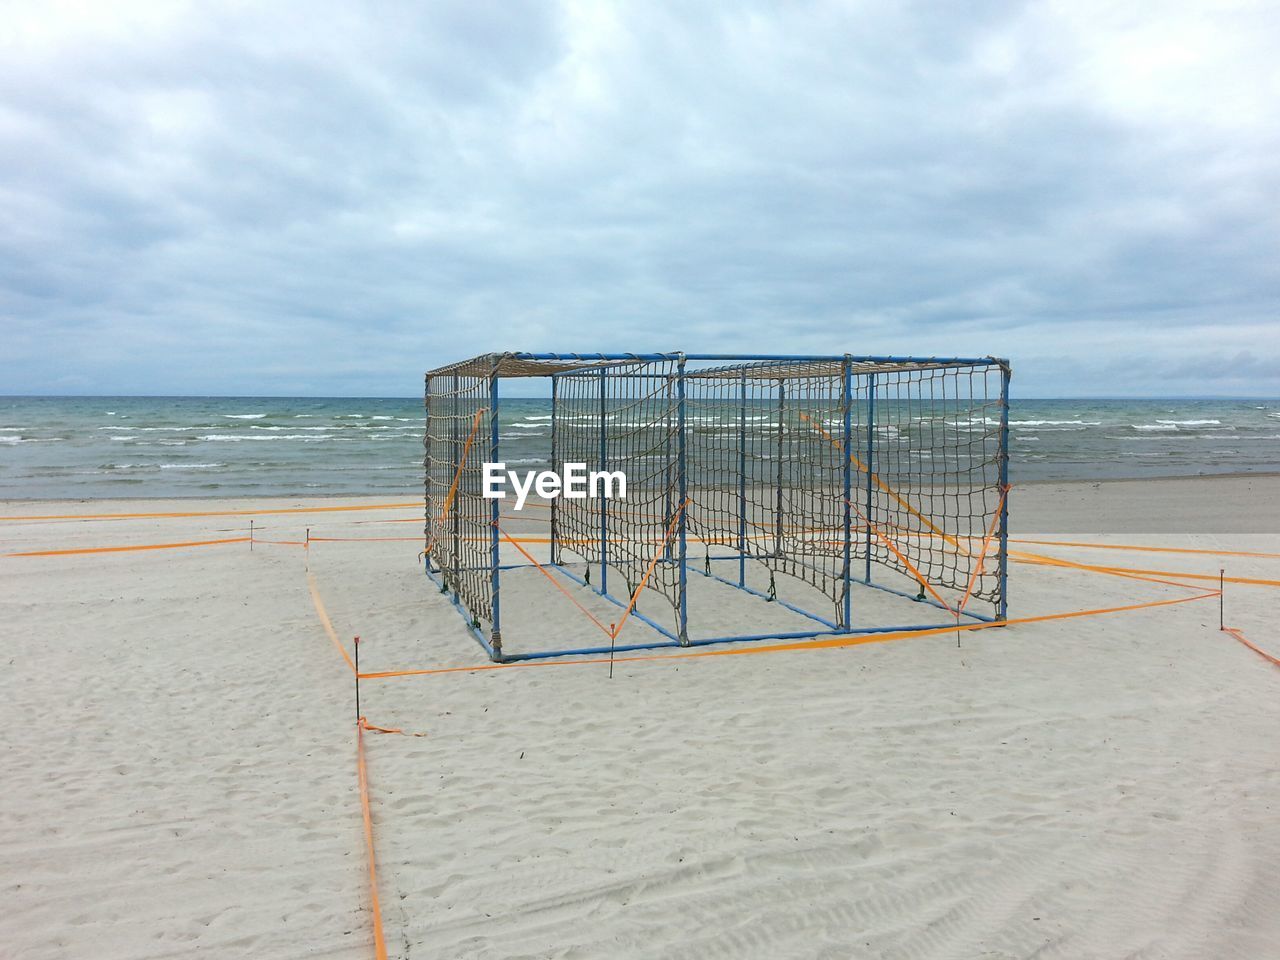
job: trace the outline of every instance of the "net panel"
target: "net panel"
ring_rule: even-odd
[[[483,463],[490,458],[490,379],[478,370],[462,373],[430,374],[426,377],[424,451],[426,560],[440,569],[445,585],[454,592],[475,620],[492,625],[491,538],[491,501],[482,497]],[[450,503],[448,494],[457,476],[457,488]]]
[[[861,540],[845,535],[847,514],[844,448],[847,436],[855,442],[866,431],[865,383],[845,374],[844,365],[828,363],[780,370],[745,364],[734,377],[722,370],[690,374],[687,387],[690,448],[690,484],[694,491],[689,526],[699,541],[706,570],[712,570],[711,555],[726,547],[764,565],[773,574],[784,574],[814,586],[831,600],[835,621],[844,624],[846,554],[851,564],[865,547]]]
[[[605,499],[603,485],[585,499],[556,498],[552,503],[553,563],[574,556],[598,568],[598,586],[606,586],[614,596],[631,597],[657,553],[663,554],[645,585],[645,601],[661,595],[678,618],[681,588],[676,540],[668,537],[679,508],[679,401],[678,361],[672,360],[630,363],[556,375],[554,391],[552,468],[564,476],[567,463],[585,464],[586,471],[622,471],[626,477],[626,498]]]
[[[968,587],[985,537],[1000,503],[1003,452],[1001,369],[995,366],[967,366],[950,368],[885,372],[875,374],[876,399],[873,436],[868,457],[874,476],[870,491],[871,521],[931,584],[962,592]],[[993,543],[973,585],[973,597],[998,604],[1000,598],[999,543]],[[867,535],[872,561],[907,574],[906,566],[878,537]]]

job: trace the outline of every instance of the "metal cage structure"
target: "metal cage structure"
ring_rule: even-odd
[[[425,570],[452,601],[491,660],[506,661],[664,647],[934,628],[967,619],[1001,621],[1007,617],[1009,364],[1005,359],[870,356],[493,353],[438,368],[425,374]],[[547,561],[504,562],[499,500],[483,496],[483,463],[501,463],[501,383],[531,377],[550,379],[548,468],[560,472],[567,463],[626,474],[626,497],[551,498]],[[611,601],[655,631],[652,642],[570,649],[504,652],[500,587],[505,573],[534,563]],[[699,575],[778,604],[814,623],[812,630],[690,636],[690,579]],[[945,612],[948,619],[894,626],[854,623],[856,587],[885,591]],[[827,609],[810,610],[777,594],[778,579],[799,583]],[[641,589],[670,613],[643,615],[634,607]],[[749,586],[749,570],[768,574],[768,588]],[[966,609],[970,599],[990,605],[989,615]]]

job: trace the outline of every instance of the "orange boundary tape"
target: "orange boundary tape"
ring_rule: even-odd
[[[1003,491],[985,537],[982,543],[980,552],[975,563],[963,596],[956,610],[957,617],[962,613],[970,598],[978,577],[982,574],[984,560],[1000,519],[1010,485],[1006,485]]]
[[[352,673],[356,673],[355,663],[337,636],[320,596],[314,576],[307,570],[306,575],[308,585],[315,610],[327,635],[346,662]]]
[[[236,516],[274,515],[392,509],[400,509],[420,506],[419,502],[405,502],[317,507],[245,510],[138,513],[11,516],[0,517],[0,522],[18,522],[56,520],[99,520]]]
[[[387,955],[378,890],[375,855],[363,733],[365,729],[365,721],[361,717],[357,727],[357,766],[359,790],[363,817],[363,827],[367,853],[370,890],[370,901],[376,960],[386,960]]]
[[[157,550],[249,542],[249,536],[223,539],[166,543],[51,550],[8,553],[3,555],[10,558],[59,556]]]
[[[597,618],[571,594],[540,564],[514,539],[510,537],[500,525],[496,523],[494,525],[500,535],[514,546],[527,559],[566,597],[589,619],[607,635],[611,635],[610,628]]]
[[[1222,632],[1228,633],[1244,645],[1273,664],[1280,667],[1280,658],[1275,657],[1261,649],[1246,639],[1242,632],[1235,628],[1223,627]]]
[[[1142,545],[1100,543],[1030,539],[1012,539],[1008,542],[1022,544],[1060,546],[1095,549],[1216,556],[1235,556],[1280,559],[1280,553],[1228,550],[1214,550],[1199,548],[1183,548]]]
[[[887,537],[883,535],[857,507],[853,505],[851,501],[845,500],[849,505],[893,554],[899,559],[911,574],[920,584],[922,588],[928,590],[931,595],[951,613],[958,614],[934,588],[905,555],[901,553]]]
[[[1159,577],[1176,577],[1198,580],[1220,581],[1246,585],[1280,587],[1280,580],[1240,577],[1220,577],[1219,575],[1199,574],[1182,571],[1170,571],[1083,564],[1044,555],[1015,551],[1011,551],[1010,556],[1020,562],[1042,565],[1063,566],[1099,573],[1170,584],[1191,589],[1199,589],[1193,585],[1169,580],[1153,579]]]
[[[1101,615],[1186,603],[1220,596],[1217,590],[1197,595],[1129,605],[1011,619],[1001,622],[984,622],[960,624],[920,630],[864,635],[847,635],[781,644],[747,646],[728,649],[702,650],[679,653],[618,657],[614,658],[614,663],[688,659],[770,653],[814,649],[838,648],[967,631]],[[549,659],[504,663],[494,663],[442,668],[361,673],[361,679],[379,679],[537,667],[597,664],[608,664],[609,659]]]

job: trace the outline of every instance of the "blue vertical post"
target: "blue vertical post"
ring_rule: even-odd
[[[600,486],[599,504],[600,516],[600,592],[607,595],[607,573],[608,551],[607,528],[607,501],[604,495],[606,487],[602,482]],[[599,401],[600,423],[598,458],[600,471],[607,470],[606,390],[606,381],[607,367],[601,367],[599,371],[600,383],[600,396]]]
[[[500,500],[493,498],[490,502],[490,573],[492,620],[491,642],[493,660],[502,660],[502,644],[500,620],[500,554],[498,520]],[[495,369],[490,378],[490,462],[495,463],[499,462],[499,379],[495,363]]]
[[[452,402],[452,452],[450,476],[451,480],[457,474],[461,460],[461,448],[459,414],[459,377],[455,374],[452,378],[453,397]],[[451,559],[453,566],[452,574],[454,579],[453,588],[456,596],[459,590],[460,560],[460,513],[456,501],[457,494],[455,494],[455,501],[451,506],[452,518],[452,550]]]
[[[783,454],[785,401],[785,379],[778,378],[778,396],[777,415],[778,419],[777,440],[775,454],[776,458],[775,515],[775,542],[774,557],[781,557],[783,552],[783,472],[784,458]]]
[[[557,456],[558,385],[557,375],[551,374],[551,461],[549,466],[552,471],[558,471]],[[558,504],[560,497],[551,497],[550,506],[550,521],[549,550],[550,562],[554,565],[560,561],[558,545]]]
[[[843,363],[842,396],[844,441],[841,447],[842,460],[843,506],[843,592],[841,626],[847,628],[851,622],[851,571],[852,511],[851,501],[852,493],[852,413],[853,394],[852,387],[852,362],[847,354]]]
[[[670,418],[673,403],[671,381],[668,377],[665,384],[666,398],[666,406],[664,410],[664,429],[665,433],[663,442],[664,476],[663,535],[669,529],[673,518],[672,485],[672,463]],[[672,547],[669,539],[664,543],[662,559],[664,563],[671,561]]]
[[[866,520],[865,541],[866,560],[864,582],[869,584],[871,580],[872,554],[872,517],[874,462],[875,396],[876,384],[876,375],[872,373],[868,377],[867,434],[864,468],[866,473],[865,490],[865,516]]]
[[[685,423],[685,357],[682,352],[679,356],[677,371],[678,470],[679,516],[678,522],[679,604],[679,621],[678,638],[681,645],[689,645],[687,629],[688,610],[687,599],[687,504],[688,486]]]
[[[739,587],[745,586],[746,517],[746,498],[745,494],[746,482],[746,418],[747,396],[747,376],[745,370],[741,378],[740,395],[738,488],[738,504],[739,508],[738,527],[739,569]]]
[[[1002,499],[999,527],[1000,551],[999,564],[1000,596],[996,620],[1004,621],[1007,617],[1008,514],[1009,425],[1009,389],[1011,370],[1007,364],[1001,364],[1000,436],[1000,483]]]
[[[424,378],[424,489],[424,548],[431,543],[432,509],[432,492],[431,487],[432,477],[431,438],[431,378],[428,373]],[[429,572],[432,566],[432,557],[424,550],[424,568]]]

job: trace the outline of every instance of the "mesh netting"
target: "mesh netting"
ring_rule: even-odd
[[[681,588],[678,563],[672,561],[677,548],[667,537],[680,504],[678,467],[679,425],[677,361],[667,360],[600,368],[555,376],[551,467],[563,475],[567,463],[585,464],[586,471],[624,471],[627,483],[625,499],[605,499],[603,484],[596,495],[581,499],[558,498],[552,502],[553,563],[569,553],[599,568],[600,588],[625,597],[632,595],[659,550],[668,562],[659,562],[646,582],[645,593],[663,596],[678,615]],[[621,575],[622,585],[608,580]]]
[[[606,499],[603,484],[584,498],[551,499],[550,562],[584,561],[595,588],[625,600],[632,595],[655,560],[644,590],[669,604],[678,634],[684,636],[688,563],[711,574],[714,559],[742,558],[723,578],[746,587],[747,560],[769,572],[769,595],[781,589],[783,577],[803,582],[829,600],[831,623],[850,627],[852,583],[875,584],[876,569],[895,570],[922,599],[926,590],[948,608],[964,594],[990,602],[1004,615],[1003,541],[997,539],[979,564],[984,538],[998,527],[1006,462],[1006,366],[994,361],[830,358],[748,362],[725,365],[681,361],[677,353],[630,359],[492,354],[431,372],[426,381],[425,485],[428,554],[474,622],[494,625],[498,578],[494,502],[482,497],[483,462],[501,460],[496,444],[496,383],[505,377],[551,376],[552,390],[549,465],[564,477],[568,464],[580,464],[584,473],[621,471],[626,476],[626,497]],[[952,591],[951,603],[937,591]]]
[[[489,403],[490,383],[488,376],[452,373],[426,376],[424,459],[427,562],[437,565],[445,582],[477,621],[492,622],[491,534],[491,502],[482,496],[483,462],[490,459]]]

